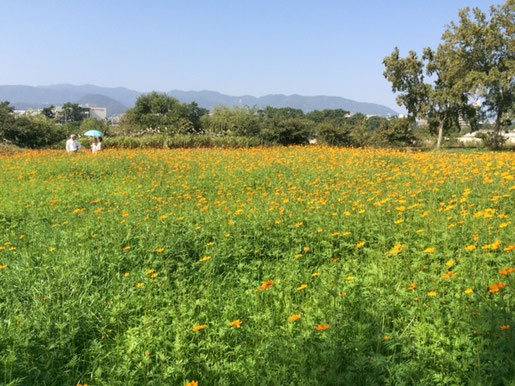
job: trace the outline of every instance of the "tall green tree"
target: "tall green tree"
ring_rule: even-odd
[[[493,147],[498,148],[501,143],[500,138],[502,128],[509,126],[514,113],[515,67],[515,0],[507,0],[503,6],[491,6],[490,11],[490,18],[478,8],[471,10],[467,8],[459,12],[459,22],[452,22],[442,37],[442,46],[449,57],[449,63],[453,66],[448,70],[459,74],[461,88],[466,91],[470,98],[477,97],[483,101],[483,108],[485,113],[494,119]]]
[[[245,107],[221,107],[216,107],[211,115],[205,117],[204,122],[204,126],[208,132],[223,135],[250,136],[256,136],[260,131],[260,118],[255,108]]]
[[[426,113],[427,109],[428,96],[430,88],[424,81],[424,72],[425,66],[423,61],[418,58],[417,53],[411,50],[406,58],[400,57],[399,47],[395,47],[393,53],[388,57],[384,58],[383,63],[386,69],[383,73],[384,77],[392,84],[392,91],[399,94],[396,99],[399,106],[404,106],[408,113],[408,118],[414,123],[417,117]]]
[[[196,105],[184,105],[178,100],[163,93],[153,92],[139,97],[134,107],[125,113],[122,123],[126,130],[131,133],[151,133],[182,134],[195,132],[195,123],[200,127],[200,119],[196,116],[205,112],[205,110],[198,109]]]
[[[14,127],[15,124],[14,109],[7,100],[0,103],[0,140],[5,140],[8,136],[7,134],[10,129]]]
[[[53,105],[46,107],[41,110],[41,114],[48,118],[48,119],[52,119],[56,118],[55,110],[55,106]]]
[[[79,122],[84,119],[83,111],[81,107],[77,104],[68,102],[63,105],[62,110],[58,116],[58,120],[62,123],[70,123]]]

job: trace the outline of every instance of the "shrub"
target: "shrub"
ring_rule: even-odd
[[[335,123],[331,122],[325,122],[317,126],[317,136],[319,140],[323,143],[333,146],[348,146],[352,145],[351,131],[349,126],[345,125],[339,125]]]
[[[281,121],[275,125],[267,128],[263,131],[262,136],[265,141],[272,143],[277,143],[283,145],[297,145],[308,144],[312,134],[313,124],[311,121],[304,119],[298,119],[294,118]]]

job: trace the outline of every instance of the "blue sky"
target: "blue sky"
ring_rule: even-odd
[[[336,95],[360,101],[380,103],[399,110],[389,84],[383,77],[382,59],[398,46],[404,56],[410,48],[420,52],[426,46],[436,47],[447,23],[457,19],[458,10],[467,6],[477,7],[486,10],[497,1],[473,0],[374,0],[352,1],[256,0],[168,1],[68,0],[0,0],[0,85],[12,84],[43,85],[60,83],[91,84],[110,87],[121,86],[143,91],[192,90],[214,90],[233,95],[247,94],[257,96],[273,93],[313,95]]]

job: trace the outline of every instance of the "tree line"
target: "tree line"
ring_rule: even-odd
[[[450,23],[443,35],[437,49],[425,48],[420,56],[414,51],[410,51],[406,57],[401,57],[399,50],[396,46],[391,55],[384,59],[385,70],[383,75],[392,85],[392,90],[398,93],[397,103],[407,109],[409,121],[414,122],[416,118],[423,117],[428,119],[430,127],[438,132],[437,147],[441,146],[445,134],[453,130],[458,124],[460,118],[467,121],[473,130],[477,128],[479,121],[490,120],[494,122],[490,141],[493,148],[501,148],[503,140],[502,130],[510,126],[514,114],[515,66],[515,0],[507,0],[504,5],[490,7],[489,17],[478,8],[466,8],[459,13],[459,21]]]
[[[320,110],[304,113],[301,109],[268,107],[261,109],[254,107],[215,107],[211,113],[195,103],[185,104],[168,95],[153,92],[140,97],[133,108],[126,112],[121,123],[121,133],[128,135],[163,134],[168,135],[189,135],[207,134],[219,136],[259,137],[266,143],[286,145],[306,144],[315,139],[331,145],[348,146],[366,146],[373,139],[374,143],[405,145],[413,144],[414,136],[403,119],[389,119],[382,117],[368,117],[362,114],[351,115],[349,111],[341,109],[332,109]]]
[[[369,117],[359,113],[351,115],[348,111],[341,109],[329,109],[304,113],[301,109],[268,107],[261,109],[254,107],[216,107],[212,112],[200,107],[195,103],[183,103],[163,93],[153,92],[139,97],[134,107],[125,113],[117,130],[117,135],[136,137],[154,135],[168,136],[189,135],[193,136],[206,135],[221,137],[246,137],[260,139],[254,143],[289,145],[302,145],[314,140],[330,145],[359,147],[372,145],[397,146],[408,146],[415,144],[415,136],[407,119],[387,118],[375,116]],[[7,102],[1,102],[0,107],[0,137],[5,141],[21,147],[37,148],[51,145],[64,140],[70,133],[81,133],[91,129],[96,129],[106,133],[110,130],[108,123],[90,118],[85,119],[78,105],[67,102],[57,115],[53,106],[41,110],[40,114],[34,116],[28,115],[15,116],[13,107]]]

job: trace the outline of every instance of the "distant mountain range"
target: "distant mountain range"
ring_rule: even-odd
[[[0,86],[0,101],[8,100],[16,109],[40,108],[52,105],[60,105],[68,102],[106,107],[109,116],[121,114],[133,106],[138,98],[142,93],[122,87],[113,88],[101,87],[93,85],[83,85],[59,84],[61,85],[35,86],[12,85]],[[247,95],[241,96],[230,96],[214,91],[187,91],[173,90],[166,93],[185,103],[196,102],[202,107],[212,110],[216,106],[256,106],[260,109],[267,106],[278,107],[289,107],[301,109],[306,112],[317,110],[341,108],[355,113],[359,112],[364,114],[384,116],[391,115],[398,115],[395,111],[384,105],[360,102],[336,96],[309,96],[276,94],[257,97]]]

